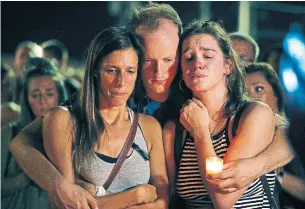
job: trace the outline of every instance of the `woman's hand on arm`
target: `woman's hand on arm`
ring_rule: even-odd
[[[126,208],[130,209],[155,208],[159,208],[154,204],[153,204],[157,198],[157,196],[156,187],[152,185],[148,184],[143,184],[145,185],[140,185],[122,192],[112,194],[97,198],[98,202],[98,207],[101,208],[122,209],[126,209]]]

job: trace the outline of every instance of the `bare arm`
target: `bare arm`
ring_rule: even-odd
[[[149,153],[150,157],[150,171],[151,169],[150,178],[150,184],[156,187],[158,197],[156,202],[130,207],[136,209],[136,208],[151,209],[164,209],[168,207],[168,180],[167,176],[165,159],[163,142],[162,139],[162,131],[160,126],[158,122],[153,117],[145,115],[141,115],[140,120],[141,127],[145,137],[147,141],[151,142],[151,149]]]
[[[261,103],[255,103],[248,106],[243,113],[238,128],[236,137],[230,141],[230,146],[224,157],[224,162],[227,162],[240,159],[253,157],[266,148],[270,142],[271,142],[274,130],[274,120],[272,111],[269,107]],[[223,193],[215,189],[211,183],[206,179],[205,162],[206,158],[217,156],[211,141],[207,120],[209,118],[206,107],[200,101],[193,99],[194,100],[184,107],[180,117],[180,121],[184,126],[189,128],[194,137],[195,146],[202,180],[216,208],[225,209],[232,208],[242,195],[247,188],[244,188],[235,192],[229,193]]]
[[[276,130],[275,134],[272,141],[262,152],[251,158],[239,159],[241,160],[232,161],[224,165],[224,170],[220,173],[211,175],[211,179],[221,179],[221,181],[214,182],[216,187],[224,192],[232,192],[247,186],[257,178],[269,172],[285,165],[293,159],[294,155],[289,145],[286,133],[287,128],[283,125],[284,121],[277,115],[275,117],[277,125],[279,126]]]
[[[55,186],[54,182],[60,181],[62,178],[61,174],[58,171],[48,159],[44,155],[42,144],[42,132],[41,134],[42,126],[42,118],[38,118],[33,122],[23,129],[12,141],[9,146],[10,151],[20,166],[28,176],[32,179],[44,190],[49,191]]]
[[[11,142],[13,134],[13,125],[8,125],[1,128],[1,195],[3,196],[10,195],[19,190],[29,185],[31,181],[30,180],[25,174],[23,171],[18,172],[18,173],[14,170],[12,174],[11,166],[16,167],[16,163],[13,159],[13,157],[10,152],[8,147],[10,142]]]
[[[262,152],[255,156],[252,161],[254,162],[255,161],[259,164],[263,165],[263,167],[261,170],[260,175],[262,175],[271,171],[279,168],[285,165],[291,161],[293,159],[294,155],[290,147],[287,139],[286,132],[287,128],[282,126],[278,128],[277,129],[271,144]]]
[[[73,131],[73,122],[70,114],[68,110],[63,108],[53,108],[45,117],[43,123],[43,133],[44,147],[47,154],[49,158],[66,179],[73,184],[75,183],[72,155]],[[126,208],[134,205],[146,203],[151,199],[149,195],[151,190],[152,186],[148,185],[142,185],[120,193],[108,195],[97,199],[97,203],[98,207],[103,208],[110,208],[117,209]],[[63,191],[72,186],[66,183],[66,187],[61,190]],[[76,200],[72,201],[73,206],[79,206],[76,204]],[[82,198],[82,203],[86,203],[86,199]],[[73,188],[77,188],[79,186],[74,185]],[[85,205],[84,207],[89,209],[88,202],[87,207]],[[87,198],[87,194],[83,196]],[[57,122],[60,121],[60,124]]]

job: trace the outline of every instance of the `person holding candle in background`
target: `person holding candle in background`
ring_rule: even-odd
[[[218,208],[222,209],[233,208],[244,208],[250,205],[254,208],[271,207],[262,187],[262,183],[259,178],[247,187],[231,193],[224,193],[214,187],[212,181],[207,180],[206,159],[210,157],[218,157],[223,159],[224,163],[239,159],[252,157],[263,151],[271,142],[274,132],[274,119],[272,111],[268,106],[258,102],[250,102],[245,95],[244,75],[237,55],[233,48],[228,36],[218,23],[210,21],[194,21],[186,27],[180,39],[179,48],[182,73],[178,72],[181,79],[181,86],[185,86],[184,93],[189,94],[189,98],[183,106],[180,112],[180,122],[184,127],[182,153],[180,162],[175,162],[174,152],[175,140],[180,141],[175,136],[177,125],[171,121],[166,123],[163,132],[163,136],[168,174],[170,182],[170,195],[177,193],[182,199],[187,208]],[[274,187],[275,174],[273,170],[268,176],[268,181],[271,191]],[[235,137],[233,131],[233,124],[235,120],[240,120]]]

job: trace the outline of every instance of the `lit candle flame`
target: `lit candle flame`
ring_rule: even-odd
[[[206,160],[206,173],[209,174],[213,174],[221,172],[223,167],[223,159],[216,157],[208,157]]]

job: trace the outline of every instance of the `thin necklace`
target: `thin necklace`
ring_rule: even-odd
[[[222,120],[223,119],[219,120],[212,132],[211,131],[210,136],[214,136],[213,135],[216,129]]]
[[[213,135],[216,129],[220,123],[221,122],[222,122],[224,118],[221,118],[217,123],[213,130],[210,134],[210,136],[214,136]],[[213,116],[217,113],[219,114],[220,110],[217,112],[216,112]],[[221,106],[223,107],[226,102],[223,102],[225,103]],[[212,117],[212,118],[213,118],[214,117]]]

